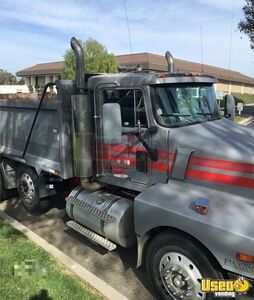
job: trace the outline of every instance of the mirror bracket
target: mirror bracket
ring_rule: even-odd
[[[225,113],[223,117],[226,118],[230,118],[231,116],[231,114],[227,113]]]
[[[139,140],[142,144],[146,150],[148,155],[151,160],[156,161],[158,160],[158,153],[157,149],[153,148],[150,147],[144,139],[139,133],[136,133],[136,135]]]

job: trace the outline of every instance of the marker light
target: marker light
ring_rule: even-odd
[[[191,77],[201,76],[202,74],[201,73],[193,72],[187,72],[183,74],[186,76],[193,76]]]
[[[236,256],[238,260],[249,263],[254,263],[254,256],[249,255],[241,252],[237,252]]]
[[[195,200],[195,204],[197,211],[201,214],[206,215],[208,213],[209,205],[209,200],[204,198],[197,198],[196,202]]]
[[[165,73],[159,73],[158,76],[158,78],[164,78],[165,77]]]

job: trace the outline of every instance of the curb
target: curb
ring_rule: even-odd
[[[254,103],[250,103],[248,104],[244,104],[244,106],[254,106]]]
[[[100,293],[106,297],[111,300],[128,300],[128,298],[123,295],[98,277],[92,273],[76,262],[71,258],[33,232],[25,226],[1,210],[0,211],[0,218],[4,219],[8,223],[13,227],[22,233],[34,242],[62,264],[73,272],[90,285]]]

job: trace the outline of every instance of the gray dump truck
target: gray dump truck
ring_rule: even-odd
[[[116,74],[85,74],[83,51],[76,38],[72,38],[71,45],[76,55],[76,77],[75,81],[61,80],[46,85],[41,101],[0,99],[1,199],[7,199],[16,189],[26,209],[33,211],[45,208],[54,196],[66,197],[66,211],[70,218],[66,225],[87,238],[111,251],[118,247],[137,247],[137,267],[145,264],[152,284],[161,299],[213,299],[214,294],[204,291],[201,284],[202,278],[223,279],[244,276],[250,283],[254,278],[254,209],[254,132],[249,128],[236,124],[230,120],[234,114],[234,104],[229,96],[225,105],[225,115],[221,117],[217,105],[213,85],[217,80],[210,75],[174,72],[174,60],[167,51],[168,72],[164,74],[142,71],[139,67],[132,70],[125,69]],[[43,100],[47,89],[56,84],[57,96],[54,100]]]

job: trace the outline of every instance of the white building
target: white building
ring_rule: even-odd
[[[25,93],[29,93],[29,90],[28,85],[0,85],[0,94],[8,94]]]

